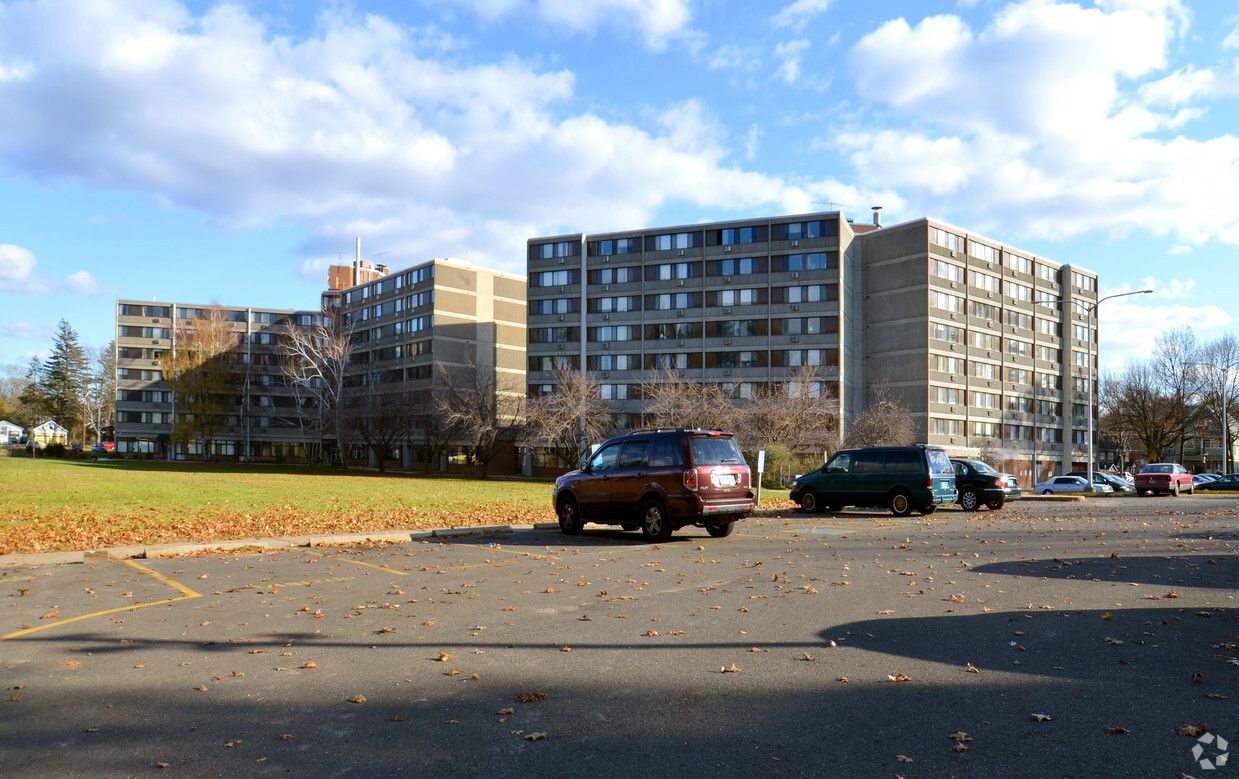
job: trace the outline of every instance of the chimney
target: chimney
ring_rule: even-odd
[[[882,206],[872,206],[873,216],[873,225],[877,228],[882,228],[880,211],[882,210]]]

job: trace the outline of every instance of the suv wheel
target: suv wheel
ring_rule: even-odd
[[[733,532],[735,522],[724,522],[707,526],[707,531],[710,536],[716,538],[720,538],[728,536]]]
[[[567,535],[576,535],[581,533],[584,523],[580,516],[579,508],[575,500],[571,497],[565,497],[558,505],[558,518],[561,531]]]
[[[817,493],[812,489],[806,489],[802,494],[800,500],[800,506],[805,512],[814,513],[820,509],[819,499]]]
[[[974,490],[970,489],[966,489],[960,496],[959,502],[962,508],[969,511],[973,511],[978,510],[980,503],[979,494]]]
[[[671,535],[672,530],[665,506],[659,498],[650,498],[643,504],[641,512],[641,530],[647,540],[658,542],[666,541]]]
[[[909,516],[913,510],[911,500],[907,492],[900,490],[893,493],[890,498],[890,507],[893,514],[898,517],[902,517]]]

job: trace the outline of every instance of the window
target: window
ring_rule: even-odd
[[[650,338],[655,340],[664,339],[682,339],[695,338],[699,336],[699,332],[695,328],[694,323],[684,322],[668,323],[653,325],[650,329]]]
[[[1088,325],[1073,324],[1073,337],[1077,340],[1090,341],[1090,329]]]
[[[943,292],[935,291],[931,291],[930,296],[930,306],[956,313],[963,313],[964,298]]]
[[[685,309],[692,307],[692,295],[689,293],[667,293],[653,296],[654,300],[654,309],[659,310]]]
[[[931,369],[941,373],[960,374],[961,361],[959,358],[942,355],[933,355],[931,359]]]
[[[962,332],[960,328],[949,325],[937,323],[931,324],[931,337],[937,340],[946,341],[952,343],[962,343]]]
[[[998,437],[999,429],[998,423],[992,422],[980,422],[974,421],[972,424],[972,436],[977,437],[994,438]]]
[[[1084,377],[1075,377],[1073,380],[1073,388],[1076,393],[1085,393],[1089,391],[1088,380]]]
[[[980,349],[991,350],[997,350],[1000,346],[1000,336],[991,333],[979,331],[973,331],[973,346]]]
[[[578,340],[575,327],[544,327],[542,328],[532,328],[528,331],[530,341],[534,343],[564,343]]]
[[[781,327],[781,335],[795,335],[825,333],[838,333],[838,321],[836,317],[807,317],[805,318],[792,318],[781,320],[774,320],[776,328]],[[776,334],[780,334],[780,330],[776,329]]]
[[[728,228],[721,229],[721,235],[720,242],[724,245],[752,243],[759,240],[756,227]]]
[[[602,354],[588,357],[591,370],[605,371],[616,370],[635,370],[638,366],[638,360],[637,355],[623,354]]]
[[[971,271],[971,285],[990,292],[997,292],[999,289],[999,279],[991,275],[975,271]]]
[[[833,350],[810,349],[788,350],[781,353],[782,360],[780,364],[784,367],[819,366],[823,364],[823,357],[827,357],[827,363],[833,362],[826,353]]]
[[[1014,282],[1008,282],[1006,293],[1009,297],[1026,302],[1031,300],[1032,288],[1028,286]]]
[[[1036,263],[1036,273],[1037,277],[1048,282],[1057,283],[1059,279],[1059,272],[1058,268],[1042,263]]]
[[[981,260],[989,262],[997,262],[997,250],[993,247],[974,241],[969,242],[971,255]]]
[[[432,304],[434,301],[434,290],[427,290],[422,292],[408,296],[406,300],[407,307],[412,308],[416,308]],[[575,281],[575,275],[570,278]]]
[[[977,408],[992,409],[998,409],[1000,406],[1000,397],[998,394],[985,392],[974,392],[969,393],[971,394],[971,401],[970,405]]]
[[[999,366],[994,364],[978,362],[973,362],[973,375],[978,378],[993,380],[998,378],[999,372]]]
[[[752,305],[759,302],[758,289],[737,289],[735,290],[724,290],[717,293],[718,306],[733,306]]]
[[[1039,400],[1037,408],[1039,414],[1051,416],[1061,416],[1062,408],[1062,403],[1057,401],[1047,400]]]
[[[1037,384],[1040,388],[1050,390],[1060,390],[1062,385],[1062,377],[1056,374],[1042,373],[1037,373]]]
[[[636,246],[635,239],[631,238],[625,238],[621,239],[608,239],[597,241],[593,243],[593,254],[603,256],[621,254],[627,254],[636,251]]]
[[[1027,342],[1012,338],[1007,338],[1007,353],[1013,356],[1028,357],[1031,352],[1031,344]]]
[[[775,235],[784,240],[798,240],[804,238],[814,238],[832,235],[838,231],[830,231],[827,225],[834,228],[834,222],[828,222],[821,220],[805,222],[798,222],[775,226]]]
[[[947,387],[933,387],[933,401],[940,404],[951,405],[958,405],[960,401],[961,393],[960,389]]]
[[[956,436],[960,435],[961,424],[960,420],[950,419],[939,419],[933,419],[933,432],[935,435]]]
[[[537,281],[535,286],[543,287],[562,286],[570,285],[576,283],[576,269],[560,269],[562,270],[544,271],[534,274],[533,278]]]
[[[1031,329],[1032,319],[1031,315],[1016,310],[1008,309],[1006,312],[1006,320],[1008,325],[1025,329]]]
[[[1071,275],[1073,286],[1088,291],[1096,291],[1096,279],[1081,273],[1073,271]]]
[[[930,243],[946,248],[953,251],[958,251],[961,249],[962,239],[960,236],[938,228],[930,227],[929,232]]]
[[[1006,253],[1006,267],[1022,273],[1028,274],[1032,274],[1031,260],[1014,254]]]
[[[683,263],[671,263],[655,266],[655,278],[661,280],[684,279],[692,278],[694,264],[685,262]]]
[[[786,272],[809,270],[819,270],[826,269],[833,264],[829,262],[827,253],[823,252],[816,253],[787,255],[775,261],[782,264],[775,266]]]
[[[1076,366],[1087,367],[1089,363],[1088,354],[1089,353],[1076,350],[1072,350],[1073,362]]]
[[[982,303],[978,301],[972,301],[970,313],[972,316],[990,321],[996,321],[999,311],[997,307],[989,304]]]
[[[1037,345],[1036,349],[1037,355],[1037,359],[1056,363],[1061,362],[1062,351],[1051,346],[1041,345]]]
[[[751,274],[755,272],[755,258],[749,257],[743,258],[729,258],[718,261],[717,266],[718,275],[722,276],[743,275]]]
[[[716,337],[747,337],[760,335],[758,320],[729,320],[712,323],[712,335]]]
[[[963,268],[955,264],[939,260],[934,260],[933,265],[933,275],[954,282],[961,282],[963,279]]]
[[[601,384],[599,387],[601,400],[621,400],[629,398],[629,385],[625,384]]]
[[[621,268],[604,268],[591,271],[592,283],[601,284],[616,284],[634,282],[639,280],[638,268],[623,267]]]
[[[784,296],[783,303],[799,303],[829,301],[837,300],[837,286],[832,284],[828,285],[811,285],[787,287],[783,289]]]
[[[636,298],[632,296],[619,296],[615,297],[607,297],[591,299],[590,302],[591,311],[597,313],[610,313],[623,312],[635,310],[635,304]]]
[[[681,353],[672,353],[668,354],[658,354],[652,355],[650,362],[650,368],[657,370],[685,370],[689,368],[689,355]]]
[[[262,324],[274,324],[274,315],[270,312],[261,312],[256,311],[251,312],[250,319],[251,323]]]
[[[1072,415],[1074,419],[1081,420],[1086,419],[1087,413],[1087,404],[1073,404],[1072,409]]]
[[[531,301],[535,314],[565,314],[572,313],[576,310],[579,298],[554,298],[552,299],[547,299]]]
[[[1055,428],[1037,428],[1038,440],[1042,442],[1053,443],[1061,443],[1062,439],[1062,433],[1061,429]]]
[[[591,328],[594,336],[591,340],[597,342],[605,342],[628,341],[636,339],[638,334],[634,326],[630,325],[619,325],[611,326],[610,325]]]
[[[699,240],[699,233],[693,232],[684,232],[680,233],[657,235],[646,239],[651,244],[648,248],[659,251],[694,248],[700,245]]]
[[[1083,430],[1072,430],[1072,442],[1076,444],[1083,444],[1087,442],[1087,433]]]
[[[1007,381],[1012,383],[1025,384],[1030,384],[1030,373],[1027,369],[1017,368],[1007,368]]]
[[[1023,396],[1008,396],[1008,402],[1007,407],[1009,411],[1028,413],[1032,407],[1030,398]]]
[[[1006,440],[1031,440],[1031,427],[1020,425],[1006,425]]]
[[[563,241],[538,245],[534,247],[535,254],[535,258],[546,259],[575,256],[577,252],[578,243],[574,241]]]
[[[1037,305],[1049,308],[1058,308],[1061,304],[1060,298],[1052,292],[1043,290],[1037,290],[1035,297],[1035,301]]]
[[[1056,337],[1061,337],[1061,324],[1057,321],[1047,319],[1039,317],[1037,319],[1037,329],[1040,333]]]

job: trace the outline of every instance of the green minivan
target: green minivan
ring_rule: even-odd
[[[886,506],[897,516],[909,516],[914,509],[923,514],[932,514],[938,505],[953,503],[957,497],[953,467],[947,452],[940,447],[927,445],[879,446],[840,450],[820,469],[796,478],[790,495],[807,513],[825,509],[836,512],[845,506],[871,507]]]

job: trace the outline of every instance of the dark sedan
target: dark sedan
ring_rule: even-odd
[[[1209,482],[1196,485],[1195,489],[1203,491],[1239,491],[1239,473],[1232,473],[1217,478]]]
[[[1007,501],[1021,499],[1021,493],[1017,477],[1011,474],[1002,473],[982,461],[962,459],[952,459],[958,496],[957,502],[966,510],[972,511],[977,510],[983,505],[994,510],[1001,508]]]

